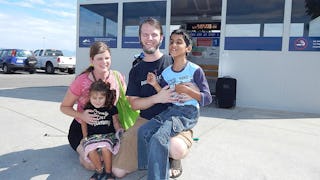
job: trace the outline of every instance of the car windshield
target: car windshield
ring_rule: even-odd
[[[18,50],[16,54],[16,57],[25,57],[32,56],[32,55],[31,51],[25,50]]]
[[[63,56],[63,55],[62,51],[58,50],[47,50],[45,54],[47,56]]]

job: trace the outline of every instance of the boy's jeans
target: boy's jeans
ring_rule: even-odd
[[[166,110],[161,113],[139,128],[138,133],[138,169],[148,169],[148,180],[156,180],[169,179],[168,175],[169,167],[169,141],[170,137],[172,137],[185,130],[191,129],[197,122],[199,115],[199,109],[191,105],[187,106],[177,106],[173,105]]]

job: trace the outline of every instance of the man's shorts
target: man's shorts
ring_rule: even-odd
[[[113,168],[117,168],[125,170],[129,172],[137,171],[138,167],[138,163],[137,140],[137,134],[139,127],[141,127],[144,123],[148,122],[148,120],[141,117],[139,117],[134,125],[125,132],[122,137],[119,152],[115,155],[113,156],[112,165]],[[192,139],[192,134],[193,136],[192,130],[188,130],[190,131],[185,131],[178,134],[176,137],[180,138],[185,141],[186,144],[188,148],[191,148],[193,140]]]

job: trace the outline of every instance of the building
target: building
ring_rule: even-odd
[[[152,16],[160,20],[165,31],[165,39],[161,47],[163,52],[167,53],[169,35],[172,30],[178,28],[185,28],[192,34],[195,46],[189,59],[209,69],[207,73],[211,89],[214,91],[216,77],[230,76],[237,79],[237,106],[316,113],[320,113],[320,73],[318,69],[320,62],[320,0],[287,0],[259,1],[249,0],[245,1],[231,0],[103,0],[78,0],[77,41],[77,74],[88,66],[88,47],[95,41],[105,41],[111,48],[113,68],[123,72],[127,77],[135,54],[141,53],[138,35],[138,25],[144,18]]]

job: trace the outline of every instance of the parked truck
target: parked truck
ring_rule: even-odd
[[[76,61],[75,57],[70,57],[64,56],[62,51],[61,50],[51,49],[39,49],[34,51],[34,53],[38,61],[36,67],[39,69],[45,70],[45,72],[49,74],[54,74],[55,70],[59,70],[62,72],[66,72],[66,71],[70,74],[74,74],[75,72],[75,67]]]

